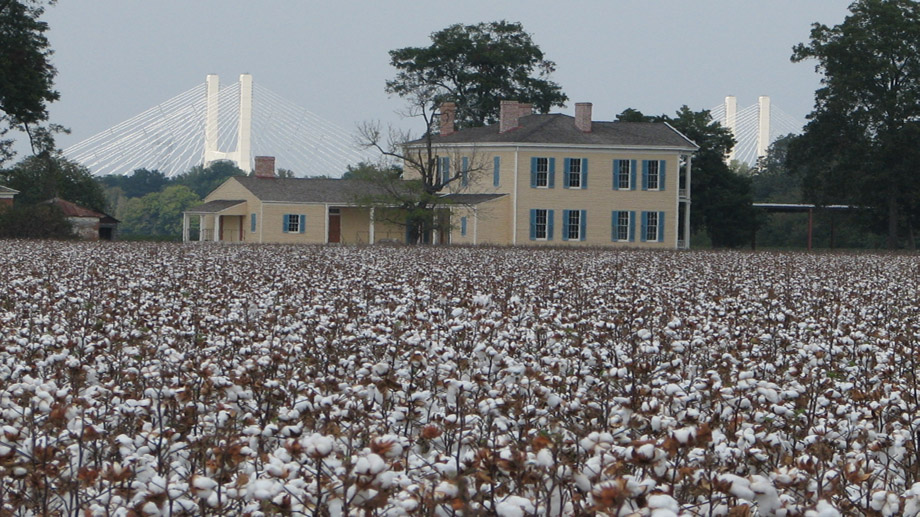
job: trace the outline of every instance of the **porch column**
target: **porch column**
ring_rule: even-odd
[[[686,155],[686,193],[684,205],[684,241],[685,249],[690,249],[690,220],[691,198],[691,183],[692,161],[692,155]]]
[[[182,242],[188,242],[189,238],[190,221],[187,213],[183,212],[183,233]]]
[[[370,218],[369,225],[369,240],[368,244],[375,244],[375,208],[371,207],[369,211]]]
[[[221,216],[219,215],[214,215],[213,224],[214,224],[213,241],[217,242],[221,240],[221,226],[220,228]]]
[[[474,245],[478,244],[478,207],[473,207],[473,243]]]
[[[199,242],[204,242],[205,238],[205,215],[203,214],[199,214]]]

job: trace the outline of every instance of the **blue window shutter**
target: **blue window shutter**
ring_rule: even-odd
[[[665,212],[661,211],[663,212],[658,212],[658,242],[664,242],[665,217]]]
[[[536,209],[530,209],[530,240],[536,240]]]
[[[619,211],[612,211],[612,215],[611,220],[612,221],[611,228],[611,241],[616,242],[617,240],[618,231],[618,227]]]
[[[283,217],[283,231],[284,233],[288,233],[290,215],[288,214],[284,214]]]
[[[579,236],[581,241],[586,241],[586,210],[580,210],[580,231]]]
[[[647,226],[648,212],[644,211],[641,214],[641,219],[640,238],[641,242],[646,242],[647,230]]]
[[[629,190],[636,190],[637,161],[636,160],[630,160],[630,173],[631,173]]]
[[[554,214],[554,210],[547,210],[547,240],[553,240],[553,230]]]
[[[629,211],[629,242],[635,242],[635,231],[636,211]]]
[[[587,189],[588,171],[588,158],[583,158],[581,165],[581,189]]]
[[[305,233],[305,229],[306,215],[301,214],[300,216],[299,214],[299,233]]]
[[[562,232],[561,236],[563,241],[568,241],[568,232],[569,218],[570,210],[562,210],[562,224],[563,222]]]
[[[644,191],[648,190],[649,160],[642,160],[642,180],[641,189]]]
[[[569,180],[568,175],[570,174],[571,160],[570,158],[564,158],[563,177],[563,188],[569,188]]]
[[[469,179],[468,178],[468,170],[469,168],[468,157],[462,157],[461,180],[461,186],[468,186]]]
[[[500,184],[500,157],[496,156],[493,160],[493,186],[498,187]]]
[[[531,187],[534,188],[537,186],[537,158],[532,156],[531,161]]]
[[[619,170],[620,160],[614,159],[613,162],[613,189],[616,190],[620,188],[619,181]]]
[[[256,229],[256,214],[252,212],[251,217],[251,232],[255,233]]]
[[[554,188],[555,170],[555,158],[548,158],[549,165],[548,178],[548,188]]]
[[[659,190],[664,191],[666,184],[665,182],[666,178],[666,160],[659,160]]]
[[[467,218],[468,217],[465,216],[461,217],[461,236],[466,236],[467,232]]]

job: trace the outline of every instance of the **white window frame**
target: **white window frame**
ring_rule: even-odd
[[[617,172],[618,176],[618,190],[629,190],[632,188],[631,181],[631,162],[627,159],[618,160],[618,168]]]
[[[543,241],[548,240],[549,209],[535,209],[534,216],[534,236],[535,240],[541,240]],[[541,221],[541,214],[542,216],[542,224]],[[541,227],[542,229],[542,237],[541,234]]]
[[[657,160],[647,160],[647,190],[660,190],[660,177],[659,168],[660,162]]]
[[[534,183],[536,188],[549,188],[549,158],[542,158],[538,157],[536,160],[536,167]]]
[[[288,214],[288,224],[287,233],[299,233],[301,226],[301,219],[300,215],[296,214]]]
[[[566,226],[565,229],[568,241],[576,241],[581,240],[581,210],[568,210],[568,221],[565,222]]]
[[[582,188],[581,180],[582,174],[581,168],[582,164],[582,158],[568,158],[569,169],[566,173],[566,187],[576,189]]]
[[[645,242],[658,242],[659,238],[658,233],[658,222],[659,213],[656,211],[648,211],[645,216],[646,220]]]
[[[632,222],[630,217],[631,215],[630,211],[623,210],[618,212],[618,217],[616,230],[617,242],[629,242],[629,230]],[[623,220],[625,215],[625,221]]]

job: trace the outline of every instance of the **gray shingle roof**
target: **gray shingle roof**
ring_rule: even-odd
[[[345,179],[294,178],[263,178],[246,176],[233,178],[262,201],[286,202],[295,203],[329,203],[352,204],[359,197],[381,193],[378,188],[368,181]]]
[[[694,151],[698,146],[665,123],[633,122],[592,122],[592,131],[587,133],[575,128],[574,117],[561,114],[527,115],[520,119],[520,127],[502,133],[498,132],[499,124],[482,127],[464,129],[450,135],[433,137],[433,144],[496,143],[563,144],[576,145],[598,145],[616,147],[652,147],[683,148]],[[409,143],[422,143],[421,139]]]
[[[18,191],[13,189],[5,186],[0,185],[0,193],[11,194],[17,194],[20,192]]]
[[[218,213],[228,208],[245,202],[245,200],[215,200],[191,208],[185,211],[191,213],[204,213],[209,214]]]

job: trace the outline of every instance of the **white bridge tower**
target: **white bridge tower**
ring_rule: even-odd
[[[251,137],[252,115],[252,77],[249,73],[240,75],[239,116],[237,134],[237,145],[235,150],[226,152],[218,150],[219,81],[219,77],[215,74],[208,74],[206,82],[207,96],[205,134],[204,165],[207,166],[217,160],[229,160],[234,162],[236,166],[247,173],[251,171]]]
[[[740,113],[743,117],[742,124],[739,124],[739,114],[736,97],[732,96],[726,96],[724,102],[724,112],[723,125],[731,131],[739,145],[756,131],[756,142],[754,147],[755,159],[759,159],[765,156],[770,145],[771,125],[771,101],[769,96],[760,96],[756,108],[756,129],[747,123],[754,116],[752,111],[755,107],[746,108]],[[737,144],[724,159],[729,163],[737,158]]]

